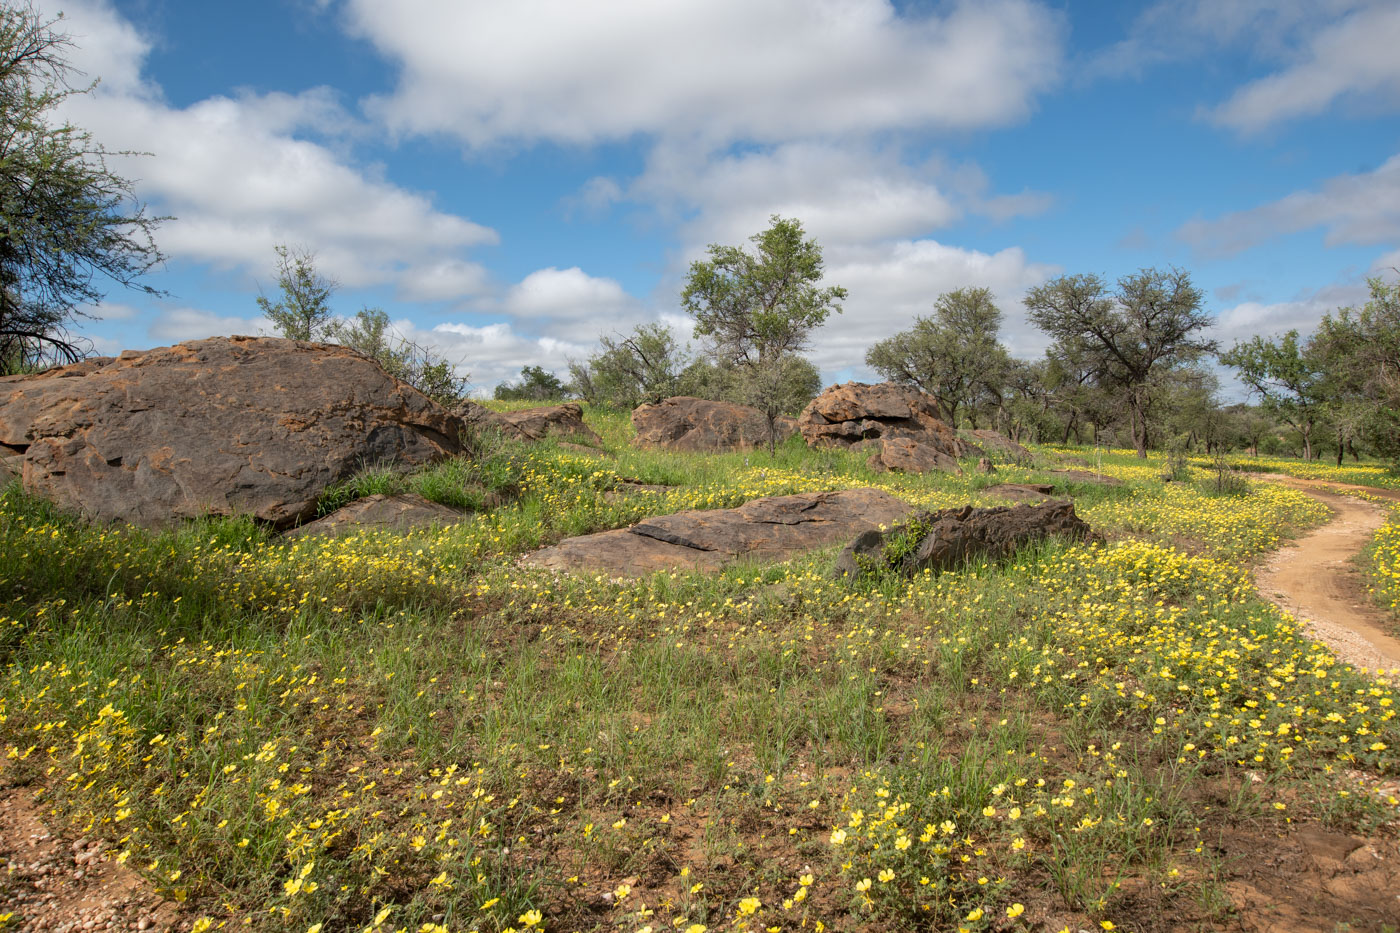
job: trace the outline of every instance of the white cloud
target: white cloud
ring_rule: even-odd
[[[63,115],[87,129],[109,149],[151,152],[153,156],[109,159],[116,171],[135,180],[137,193],[174,217],[159,228],[158,244],[170,257],[266,271],[274,265],[273,244],[289,242],[316,252],[319,270],[351,287],[398,282],[410,293],[422,278],[422,265],[463,263],[460,253],[470,247],[497,242],[496,232],[463,218],[437,210],[426,196],[396,186],[352,164],[330,147],[306,138],[308,134],[343,136],[361,131],[327,88],[298,93],[212,97],[182,108],[170,107],[157,87],[141,75],[151,44],[101,0],[74,0],[65,4],[64,29],[75,37],[74,64],[88,75],[103,78],[95,93],[69,98]]]
[[[534,271],[509,290],[501,301],[500,310],[517,319],[524,325],[572,340],[591,340],[603,333],[626,329],[643,318],[644,314],[641,304],[612,279],[590,276],[577,267],[562,269],[551,267]]]
[[[1247,42],[1255,53],[1267,59],[1286,58],[1299,43],[1367,0],[1232,0],[1226,4],[1215,0],[1161,0],[1144,8],[1132,21],[1125,38],[1092,54],[1078,71],[1080,78],[1090,80],[1103,77],[1139,76],[1148,67],[1202,56],[1222,46]]]
[[[1318,190],[1296,192],[1276,201],[1211,220],[1194,220],[1180,227],[1176,234],[1204,255],[1231,256],[1274,237],[1319,227],[1326,229],[1325,242],[1328,246],[1393,242],[1400,238],[1400,155],[1395,155],[1372,172],[1342,175],[1325,181]]]
[[[1060,272],[1056,266],[1029,262],[1021,248],[1007,248],[993,254],[925,240],[904,240],[890,245],[850,247],[831,251],[825,281],[846,287],[850,294],[843,314],[832,316],[815,334],[813,358],[827,375],[838,371],[869,375],[863,357],[871,344],[912,326],[915,317],[929,315],[939,294],[966,286],[990,288],[1006,317],[1001,337],[1013,354],[1024,357],[1038,356],[1047,343],[1042,334],[1026,323],[1021,299],[1026,290]]]
[[[271,332],[271,322],[262,317],[245,318],[236,316],[223,316],[213,312],[192,308],[174,308],[161,311],[147,329],[148,337],[161,343],[174,343],[213,336],[256,335]]]
[[[407,267],[400,277],[397,294],[404,299],[414,301],[432,301],[455,300],[482,294],[488,290],[490,283],[489,273],[481,265],[456,259],[444,259],[435,263]]]
[[[1035,95],[1057,81],[1065,28],[1062,17],[1032,0],[962,1],[943,12],[900,15],[888,0],[617,0],[606,3],[536,0],[505,4],[458,3],[447,0],[350,0],[347,11],[350,26],[403,68],[395,93],[369,101],[370,110],[396,131],[452,135],[475,147],[542,140],[588,144],[645,134],[703,140],[710,147],[734,139],[773,141],[816,134],[857,133],[887,129],[971,128],[1008,123],[1028,113]]]
[[[1306,48],[1296,60],[1283,69],[1239,88],[1228,100],[1211,110],[1209,116],[1214,122],[1245,132],[1256,132],[1281,121],[1321,113],[1339,99],[1359,95],[1371,95],[1393,106],[1400,104],[1400,6],[1390,1],[1359,10],[1309,36]]]
[[[394,324],[405,336],[421,345],[430,346],[455,365],[459,375],[469,377],[477,395],[488,394],[496,384],[517,379],[524,366],[540,366],[566,381],[568,359],[585,359],[593,349],[590,341],[575,342],[518,333],[509,322],[478,325],[456,322],[442,323],[429,330],[416,328],[406,320]]]
[[[1269,303],[1253,301],[1242,302],[1218,313],[1210,335],[1219,340],[1223,349],[1227,349],[1239,341],[1257,336],[1271,338],[1295,329],[1304,335],[1312,333],[1323,317],[1344,307],[1363,305],[1368,295],[1367,287],[1361,282],[1339,282],[1320,289],[1304,291],[1288,301]]]

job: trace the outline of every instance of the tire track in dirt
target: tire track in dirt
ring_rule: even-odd
[[[1254,573],[1259,594],[1300,619],[1311,636],[1329,645],[1341,660],[1372,670],[1387,669],[1400,672],[1400,639],[1391,633],[1394,622],[1374,604],[1354,559],[1368,544],[1385,519],[1385,511],[1375,503],[1335,493],[1336,488],[1358,490],[1400,501],[1400,491],[1296,478],[1278,474],[1257,474],[1261,478],[1302,491],[1331,508],[1335,514],[1331,521],[1271,555]]]

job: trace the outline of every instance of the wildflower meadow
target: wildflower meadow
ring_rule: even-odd
[[[0,783],[34,788],[53,827],[98,838],[180,910],[182,930],[399,933],[610,930],[661,931],[1164,929],[1167,917],[1209,927],[1230,915],[1225,828],[1249,825],[1263,838],[1303,821],[1359,834],[1392,832],[1400,801],[1371,787],[1400,773],[1395,678],[1342,663],[1253,590],[1251,563],[1328,516],[1307,494],[1259,480],[1219,494],[1202,463],[1186,481],[1163,482],[1161,464],[1114,451],[1091,456],[1121,487],[1069,482],[1079,512],[1106,540],[1034,547],[1001,564],[852,584],[833,577],[834,548],[783,564],[624,579],[522,570],[519,555],[569,535],[624,526],[650,514],[734,505],[759,496],[874,485],[921,507],[995,503],[993,481],[1053,481],[1054,450],[986,476],[872,474],[854,454],[809,451],[797,440],[769,454],[682,455],[633,450],[625,417],[589,412],[612,455],[502,441],[411,478],[368,474],[332,494],[340,502],[371,489],[409,488],[477,511],[458,525],[428,532],[285,540],[246,520],[207,520],[164,534],[81,523],[8,486],[0,496]],[[1370,551],[1375,592],[1393,608],[1399,599],[1400,527],[1393,515]],[[1384,471],[1308,464],[1307,474],[1376,486],[1394,483]]]

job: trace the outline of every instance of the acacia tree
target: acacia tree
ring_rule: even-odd
[[[653,403],[676,394],[680,375],[690,360],[670,328],[660,323],[637,325],[630,334],[600,337],[601,350],[584,364],[570,363],[571,385],[591,402],[631,408],[645,402]]]
[[[136,280],[164,259],[154,244],[153,231],[164,218],[151,216],[135,197],[131,182],[107,168],[108,157],[135,153],[107,150],[80,127],[54,121],[54,109],[70,96],[89,93],[96,84],[74,88],[67,82],[72,70],[65,55],[73,43],[30,6],[0,5],[0,370],[21,370],[56,362],[73,362],[86,354],[85,342],[67,331],[73,319],[87,316],[82,307],[100,303],[104,280],[158,295],[159,291]]]
[[[1326,376],[1317,352],[1310,342],[1300,344],[1298,331],[1291,330],[1278,340],[1255,337],[1248,341],[1240,342],[1220,357],[1222,363],[1237,369],[1239,377],[1252,392],[1261,398],[1264,408],[1298,431],[1303,443],[1303,460],[1314,459],[1312,434],[1329,396]]]
[[[766,415],[771,456],[775,451],[775,424],[784,407],[784,386],[792,383],[792,360],[808,348],[811,334],[833,311],[839,313],[847,290],[838,286],[819,287],[823,275],[821,249],[814,239],[805,239],[801,222],[772,215],[770,228],[750,238],[755,248],[751,253],[742,247],[711,244],[708,249],[709,260],[692,262],[681,298],[683,306],[696,320],[695,334],[710,338],[717,358],[741,374],[744,398]]]
[[[1357,433],[1366,438],[1374,449],[1400,463],[1400,280],[1388,283],[1381,276],[1369,279],[1370,297],[1361,308],[1343,308],[1335,315],[1325,316],[1312,340],[1325,368],[1333,404],[1345,407],[1345,421],[1357,426]]]
[[[435,350],[412,341],[398,333],[392,326],[388,314],[379,308],[364,308],[350,321],[335,320],[327,329],[327,334],[338,342],[374,359],[390,374],[412,386],[439,403],[448,406],[456,405],[465,395],[470,376],[458,374],[455,366]]]
[[[1148,444],[1148,418],[1153,396],[1153,381],[1161,372],[1195,360],[1216,349],[1215,341],[1197,336],[1212,320],[1201,308],[1203,294],[1192,285],[1188,272],[1174,268],[1169,270],[1147,269],[1118,279],[1117,290],[1110,293],[1107,284],[1097,275],[1066,275],[1031,289],[1024,300],[1032,323],[1055,339],[1060,354],[1087,362],[1101,388],[1121,390],[1130,418],[1133,439],[1139,458],[1145,458]]]
[[[277,283],[281,296],[275,304],[264,294],[255,299],[261,311],[271,322],[275,330],[284,337],[297,340],[323,340],[333,336],[336,326],[330,305],[330,297],[339,287],[338,283],[317,271],[314,264],[315,255],[308,250],[280,245],[274,246],[278,259]]]
[[[988,288],[962,288],[938,296],[932,317],[916,317],[914,327],[873,345],[866,354],[866,363],[888,380],[917,387],[934,399],[941,419],[956,426],[959,414],[966,414],[973,428],[977,427],[978,405],[989,402],[999,408],[1003,400],[1004,384],[1011,375],[1012,359],[998,338],[1003,316]]]

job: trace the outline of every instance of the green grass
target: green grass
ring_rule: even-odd
[[[541,544],[682,508],[728,507],[760,495],[875,484],[924,507],[983,502],[991,482],[1051,480],[1052,451],[993,475],[876,476],[858,456],[785,444],[777,452],[692,456],[633,449],[625,415],[589,413],[608,456],[499,441],[410,478],[368,470],[333,495],[410,490],[475,512],[455,527],[414,535],[286,542],[245,520],[207,520],[164,534],[82,524],[7,486],[0,499],[0,782],[33,784],[71,833],[103,837],[185,914],[265,930],[521,929],[538,909],[547,930],[814,927],[836,930],[1016,929],[1014,914],[1125,928],[1170,915],[1210,928],[1229,906],[1207,880],[1222,870],[1199,845],[1200,834],[1241,819],[1280,829],[1306,818],[1353,831],[1374,831],[1394,810],[1340,778],[1348,768],[1379,776],[1398,772],[1394,689],[1339,663],[1253,594],[1243,566],[1323,515],[1299,494],[1258,483],[1228,498],[1160,479],[1161,465],[1109,453],[1102,467],[1126,486],[1070,485],[1082,515],[1110,537],[1107,546],[1040,545],[999,566],[850,586],[833,579],[834,547],[778,566],[736,565],[717,575],[665,574],[629,581],[520,571],[515,557]],[[625,481],[666,484],[670,491],[603,497]]]

